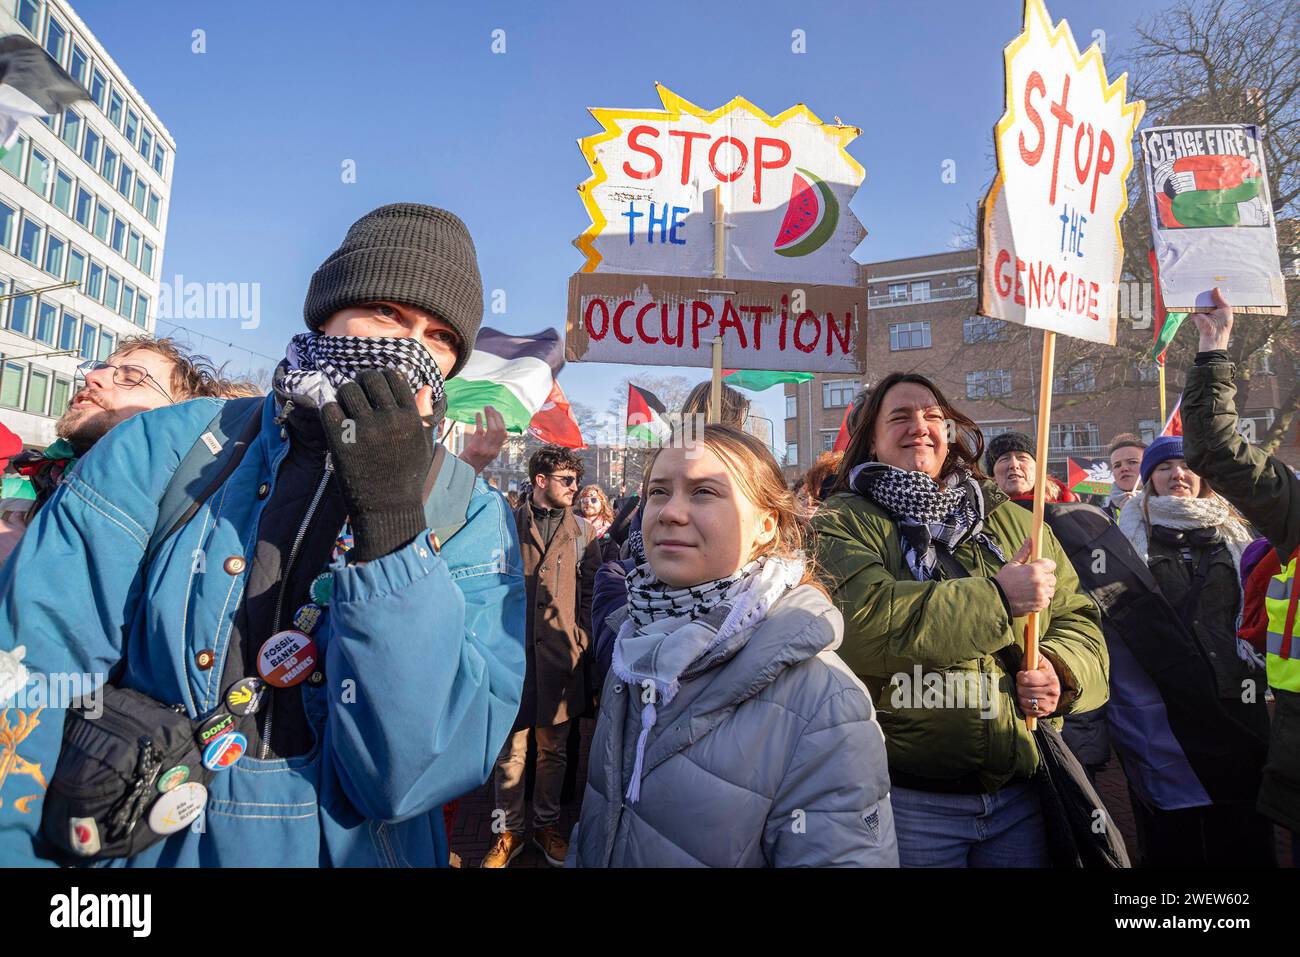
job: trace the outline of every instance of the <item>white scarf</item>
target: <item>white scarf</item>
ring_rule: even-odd
[[[1149,559],[1149,529],[1147,519],[1149,514],[1150,525],[1159,525],[1181,530],[1204,528],[1218,528],[1224,543],[1230,551],[1236,571],[1240,573],[1241,561],[1245,548],[1254,538],[1246,524],[1232,515],[1226,501],[1216,493],[1204,498],[1191,498],[1151,495],[1144,491],[1136,491],[1124,506],[1119,517],[1118,525],[1145,564]],[[1146,514],[1142,513],[1146,502]]]

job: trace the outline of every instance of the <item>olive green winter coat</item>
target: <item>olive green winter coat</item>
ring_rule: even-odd
[[[841,492],[828,498],[812,520],[819,569],[847,623],[839,655],[870,689],[886,739],[891,775],[897,784],[920,788],[933,781],[935,790],[961,789],[963,781],[993,792],[1011,780],[1031,777],[1038,765],[1037,749],[1015,702],[1014,671],[1022,666],[1025,618],[1010,618],[999,588],[992,580],[1002,565],[988,549],[967,540],[953,553],[971,577],[951,579],[940,565],[939,580],[915,582],[904,561],[898,525],[879,505],[857,494]],[[1040,650],[1051,661],[1061,681],[1061,699],[1052,723],[1059,727],[1061,715],[1095,710],[1108,699],[1108,659],[1097,606],[1079,587],[1077,576],[1055,536],[1044,526],[1043,556],[1056,561],[1057,586],[1052,604],[1039,615]],[[1010,558],[1029,536],[1032,513],[1013,503],[990,481],[980,483],[988,510],[984,528]]]

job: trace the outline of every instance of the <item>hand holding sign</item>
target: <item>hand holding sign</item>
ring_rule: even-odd
[[[1200,334],[1198,350],[1202,352],[1227,349],[1233,321],[1233,309],[1223,296],[1221,290],[1216,287],[1212,293],[1215,308],[1209,311],[1191,313]]]

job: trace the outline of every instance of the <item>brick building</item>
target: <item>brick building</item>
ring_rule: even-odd
[[[967,250],[868,264],[868,365],[866,385],[896,370],[919,372],[931,378],[955,405],[980,425],[986,439],[1008,429],[1035,433],[1042,332],[977,316],[977,251]],[[1102,346],[1058,336],[1050,444],[1049,469],[1064,478],[1067,457],[1104,457],[1109,441],[1119,432],[1136,431],[1149,440],[1161,431],[1157,367],[1147,357],[1153,340],[1150,319],[1120,320],[1116,346]],[[833,375],[819,375],[812,381],[786,387],[786,472],[789,479],[809,469],[818,454],[832,446],[848,404],[865,382]],[[1296,370],[1290,361],[1273,363],[1261,355],[1252,372],[1243,416],[1262,438],[1293,387]],[[1183,387],[1183,370],[1171,361],[1166,369],[1168,409],[1172,409]],[[1295,436],[1288,436],[1278,454],[1292,465],[1300,463]],[[1179,337],[1195,335],[1193,330],[1182,330]]]

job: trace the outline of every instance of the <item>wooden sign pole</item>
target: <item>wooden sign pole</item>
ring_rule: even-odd
[[[715,244],[713,278],[720,279],[725,277],[726,247],[726,235],[725,212],[722,202],[721,186],[714,188],[714,240]],[[712,340],[712,372],[710,396],[707,420],[708,425],[719,423],[722,404],[722,340],[719,335]]]
[[[1038,561],[1042,553],[1042,537],[1045,509],[1046,480],[1048,469],[1051,401],[1054,379],[1055,332],[1045,331],[1044,336],[1040,380],[1040,389],[1037,428],[1036,474],[1033,503],[1030,562]],[[1038,641],[1039,633],[1039,613],[1031,612],[1027,618],[1025,634],[1025,670],[1036,670],[1039,665]],[[1027,729],[1034,731],[1038,720],[1032,715],[1026,715]]]
[[[1167,409],[1165,367],[1164,362],[1159,362],[1158,374],[1159,380],[1160,425],[1162,430],[1167,419]]]

